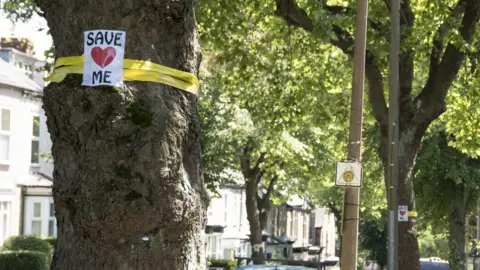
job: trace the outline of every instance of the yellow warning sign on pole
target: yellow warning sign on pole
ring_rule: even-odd
[[[360,162],[350,161],[345,161],[343,162],[338,162],[336,168],[335,185],[341,187],[362,187],[362,170]]]

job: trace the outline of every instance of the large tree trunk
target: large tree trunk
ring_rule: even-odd
[[[52,151],[54,159],[54,196],[58,230],[58,241],[51,269],[184,269],[205,269],[203,237],[207,200],[200,168],[199,124],[196,111],[196,97],[163,84],[138,82],[128,82],[120,90],[109,87],[81,87],[81,75],[69,75],[63,82],[51,84],[45,88],[44,101],[48,127],[53,143]],[[50,28],[58,57],[83,55],[83,31],[99,29],[126,30],[125,58],[147,60],[197,74],[200,58],[194,11],[194,0],[111,0],[107,1],[37,0]]]
[[[467,207],[468,197],[465,193],[465,186],[462,184],[460,184],[455,186],[455,199],[450,211],[449,218],[449,237],[448,241],[449,245],[449,265],[451,270],[463,270],[467,269],[467,256],[465,248],[466,230]]]
[[[413,172],[416,156],[419,149],[421,139],[426,128],[425,126],[420,128],[422,132],[418,133],[418,125],[411,125],[412,129],[408,128],[404,128],[400,133],[398,151],[399,155],[398,160],[398,205],[407,205],[409,211],[415,211],[415,202],[413,184]],[[416,219],[410,216],[408,222],[398,222],[398,261],[399,269],[420,269],[419,262],[420,258],[418,241],[417,236]],[[387,153],[388,137],[386,132],[382,132],[382,138],[380,148],[380,153],[384,167],[385,179],[387,179],[387,168],[388,164],[387,159]]]

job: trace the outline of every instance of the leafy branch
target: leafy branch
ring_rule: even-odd
[[[366,57],[366,75],[368,79],[369,89],[369,98],[372,105],[372,110],[377,121],[383,125],[387,125],[387,119],[388,113],[385,98],[383,92],[384,87],[383,76],[372,53],[367,50]],[[284,19],[289,25],[301,28],[309,32],[313,32],[313,23],[311,19],[305,11],[299,8],[295,0],[276,0],[276,8],[275,15],[276,15]],[[349,32],[337,25],[333,24],[332,29],[335,35],[335,38],[330,39],[330,43],[340,49],[346,54],[353,58],[353,52],[354,40],[352,36]],[[345,12],[341,9],[325,5],[324,8],[333,14],[341,14]]]

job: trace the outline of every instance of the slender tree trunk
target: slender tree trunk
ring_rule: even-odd
[[[48,127],[53,143],[52,151],[54,159],[54,195],[58,232],[58,240],[51,269],[110,269],[114,270],[147,269],[205,269],[203,237],[207,200],[200,168],[199,124],[196,111],[196,97],[159,83],[128,82],[120,90],[109,87],[81,87],[81,75],[69,75],[63,82],[50,84],[45,90],[44,101]],[[177,69],[197,73],[200,59],[194,11],[194,0],[111,0],[107,1],[37,0],[50,28],[58,57],[83,55],[83,31],[99,29],[125,30],[127,39],[125,57],[130,59],[149,60]]]
[[[449,245],[449,265],[451,270],[463,270],[467,269],[467,255],[465,250],[466,228],[467,208],[467,199],[465,195],[465,188],[463,184],[455,186],[455,199],[450,212],[449,217],[449,237],[448,241]]]
[[[247,218],[249,222],[250,232],[250,240],[252,248],[252,257],[264,258],[265,254],[265,251],[262,244],[263,243],[262,235],[268,219],[268,214],[271,208],[270,197],[277,179],[277,176],[273,177],[270,182],[265,195],[260,197],[258,193],[258,188],[263,176],[264,172],[260,169],[260,165],[265,162],[266,153],[261,153],[252,169],[250,162],[249,150],[247,146],[243,150],[243,155],[240,156],[240,164],[245,181],[246,195],[246,202]],[[254,264],[262,263],[262,260],[254,260]]]

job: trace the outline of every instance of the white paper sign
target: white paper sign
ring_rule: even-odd
[[[95,86],[102,85],[115,86],[119,87],[123,85],[123,64],[124,56],[126,31],[102,30],[93,30],[84,32],[84,61],[83,80],[82,85],[89,86]]]
[[[361,187],[362,183],[361,184],[362,176],[362,170],[360,162],[344,161],[346,162],[337,162],[336,168],[336,172],[335,185],[342,187]]]
[[[408,206],[404,205],[402,206],[398,206],[398,220],[399,222],[403,222],[407,221],[408,223]]]

